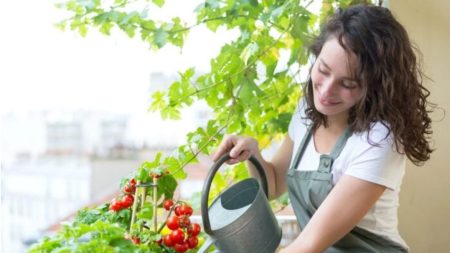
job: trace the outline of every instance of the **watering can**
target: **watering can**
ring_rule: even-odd
[[[247,178],[231,186],[218,196],[208,208],[208,201],[211,184],[216,173],[222,164],[230,158],[229,154],[225,154],[213,165],[208,174],[204,183],[202,192],[201,205],[202,219],[204,231],[210,236],[198,251],[204,253],[214,243],[218,252],[231,253],[274,253],[280,242],[282,233],[277,221],[268,201],[268,188],[267,179],[264,170],[256,158],[252,156],[249,159],[256,168],[260,176],[261,185],[255,178]]]

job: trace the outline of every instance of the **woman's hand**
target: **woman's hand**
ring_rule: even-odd
[[[226,135],[223,139],[221,143],[216,151],[213,156],[213,160],[216,161],[222,156],[227,153],[229,153],[231,158],[226,162],[229,164],[234,164],[249,159],[251,155],[255,155],[259,153],[258,142],[253,138],[249,137],[230,135]]]
[[[287,135],[275,155],[273,156],[271,161],[266,161],[260,152],[258,142],[254,138],[241,136],[228,135],[223,138],[221,143],[212,158],[216,161],[225,154],[229,153],[231,158],[225,163],[230,164],[234,164],[243,161],[248,160],[250,156],[254,156],[265,170],[268,183],[269,194],[269,198],[273,199],[283,194],[286,190],[286,174],[290,163],[293,150],[293,141]],[[258,174],[253,164],[247,162],[251,176],[258,177]]]

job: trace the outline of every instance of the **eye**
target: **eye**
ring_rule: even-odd
[[[357,88],[359,86],[357,82],[352,80],[347,80],[343,79],[345,80],[341,80],[341,84],[344,88],[351,89]]]
[[[329,74],[326,70],[322,69],[321,65],[319,65],[318,68],[319,73],[323,74],[324,75],[328,75]]]

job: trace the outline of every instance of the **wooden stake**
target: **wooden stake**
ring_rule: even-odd
[[[153,213],[154,227],[154,231],[157,231],[158,227],[157,218],[157,180],[158,180],[155,176],[153,179]]]
[[[135,221],[137,208],[137,203],[139,199],[139,191],[140,187],[136,187],[135,192],[134,202],[133,203],[132,214],[130,228],[130,233],[132,232],[132,228]],[[137,185],[141,184],[140,183],[140,181],[137,181]]]

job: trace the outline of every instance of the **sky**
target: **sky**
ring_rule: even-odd
[[[73,110],[82,109],[121,112],[145,111],[149,105],[148,91],[151,72],[162,72],[168,75],[173,75],[191,66],[195,66],[200,70],[207,70],[210,58],[218,53],[222,44],[230,38],[229,33],[214,34],[201,28],[193,30],[187,41],[182,54],[178,48],[168,47],[156,52],[149,49],[149,45],[142,42],[138,37],[130,39],[123,33],[118,31],[108,38],[92,29],[84,39],[78,33],[68,30],[64,32],[55,28],[53,24],[69,16],[69,14],[54,7],[54,1],[16,0],[0,2],[0,113],[45,110]],[[191,12],[199,0],[184,0],[182,1],[166,1],[167,8],[149,13],[155,17],[169,17],[175,15],[189,17]]]

